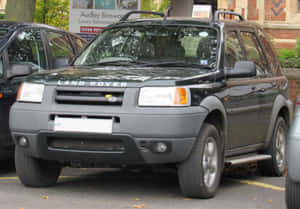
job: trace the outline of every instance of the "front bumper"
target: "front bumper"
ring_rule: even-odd
[[[97,111],[92,108],[86,108],[83,112],[78,111],[80,108],[73,105],[60,109],[51,110],[41,109],[42,105],[34,104],[15,103],[11,109],[10,116],[10,128],[16,145],[18,146],[18,141],[21,136],[25,136],[29,141],[29,147],[22,148],[26,154],[37,158],[41,158],[47,160],[56,160],[65,163],[76,163],[89,167],[99,167],[104,164],[112,165],[133,164],[155,164],[183,162],[189,155],[200,130],[200,128],[207,114],[207,109],[200,107],[174,108],[136,108],[132,113],[128,112],[112,113],[111,110],[103,108],[101,112]],[[66,115],[107,117],[118,118],[118,120],[114,120],[111,134],[71,133],[73,132],[63,133],[54,131],[53,115]],[[49,141],[54,138],[58,139],[71,139],[84,144],[88,142],[99,144],[102,141],[118,141],[125,150],[111,151],[94,148],[90,149],[82,147],[78,149],[66,144],[60,147],[53,147]],[[157,142],[163,142],[168,145],[168,150],[164,153],[159,153],[154,151],[152,145]]]

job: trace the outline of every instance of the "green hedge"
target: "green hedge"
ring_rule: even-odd
[[[289,49],[283,49],[278,53],[278,57],[282,67],[285,68],[300,68],[300,37],[298,37],[296,42],[296,46],[293,50]]]

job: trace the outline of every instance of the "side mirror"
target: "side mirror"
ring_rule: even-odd
[[[30,65],[22,64],[12,64],[9,70],[8,69],[8,73],[7,77],[10,78],[21,76],[26,76],[31,74],[32,72],[32,67]]]
[[[229,78],[237,78],[252,77],[256,76],[256,65],[254,62],[250,61],[240,61],[236,62],[234,67],[233,69],[229,69],[225,71],[226,77]]]
[[[54,66],[55,69],[60,68],[66,67],[70,65],[69,61],[70,61],[68,57],[58,57],[55,59]]]

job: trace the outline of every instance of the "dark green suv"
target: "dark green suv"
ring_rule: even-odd
[[[31,187],[50,186],[55,184],[63,166],[84,167],[99,167],[108,166],[115,167],[169,164],[177,168],[180,186],[184,195],[191,197],[209,198],[214,196],[219,185],[222,171],[225,166],[257,161],[265,174],[281,176],[286,168],[285,156],[286,134],[291,118],[291,103],[288,97],[288,80],[281,74],[280,67],[275,54],[264,32],[259,26],[248,23],[238,14],[229,12],[217,12],[213,20],[170,18],[160,13],[135,11],[124,16],[120,22],[109,26],[79,55],[71,67],[61,70],[34,75],[26,79],[19,91],[18,97],[10,112],[10,127],[16,145],[15,154],[16,170],[23,184]],[[134,13],[148,13],[161,15],[161,19],[147,19],[127,20],[128,16]],[[219,14],[239,17],[237,21],[219,21]]]

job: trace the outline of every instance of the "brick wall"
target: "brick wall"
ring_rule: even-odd
[[[286,10],[285,12],[286,6],[286,0],[265,0],[265,20],[270,21],[286,21]]]
[[[298,96],[300,93],[300,80],[289,80],[289,93],[291,101],[295,104],[296,101]]]

